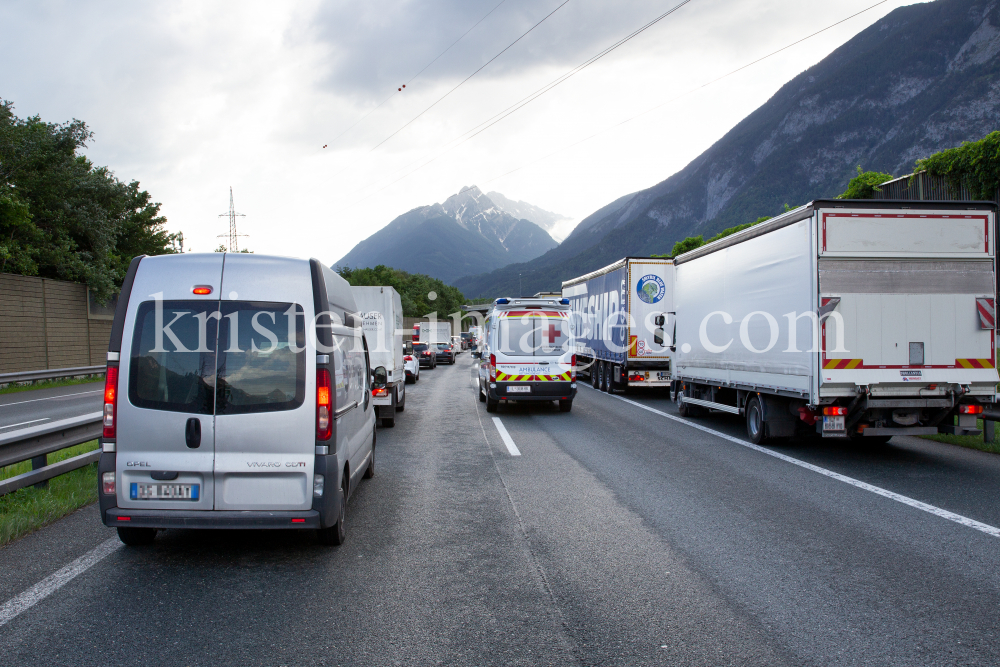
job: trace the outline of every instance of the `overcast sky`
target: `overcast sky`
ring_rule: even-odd
[[[335,2],[39,2],[0,2],[0,59],[7,64],[0,82],[0,97],[13,101],[19,116],[39,114],[45,121],[85,120],[96,135],[86,154],[125,180],[137,179],[161,204],[172,231],[184,231],[186,249],[209,251],[219,244],[232,185],[244,246],[258,252],[315,257],[332,264],[363,239],[411,208],[440,201],[471,184],[580,220],[621,195],[654,185],[680,169],[776,92],[780,86],[887,13],[913,1],[892,0],[803,43],[699,91],[674,99],[743,65],[874,4],[878,0],[693,0],[659,23],[493,127],[457,146],[454,140],[676,5],[681,0],[571,0],[478,74],[378,148],[373,149],[560,5],[562,0],[454,0]],[[487,18],[416,78],[417,73],[495,7]],[[622,126],[612,127],[653,107],[660,107]],[[383,105],[350,130],[344,132],[383,101]]]

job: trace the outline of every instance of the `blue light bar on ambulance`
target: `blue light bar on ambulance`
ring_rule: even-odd
[[[570,304],[570,300],[567,298],[562,298],[560,301],[560,303],[564,305],[568,305]]]
[[[510,300],[507,298],[499,298],[495,300],[495,304],[503,305],[505,304],[509,304]]]

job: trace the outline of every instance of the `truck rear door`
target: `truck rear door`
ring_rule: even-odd
[[[215,510],[298,510],[311,508],[313,465],[315,458],[315,348],[307,343],[305,322],[314,315],[311,279],[308,262],[272,258],[265,266],[260,260],[227,253],[222,281],[217,372],[215,493]]]
[[[214,503],[214,416],[216,352],[216,335],[223,256],[208,254],[165,260],[155,257],[144,258],[136,275],[124,324],[119,383],[121,395],[117,410],[117,447],[118,508],[212,510]]]
[[[820,307],[833,312],[823,325],[822,383],[880,384],[925,383],[996,384],[997,380],[995,342],[992,318],[995,296],[993,217],[988,211],[904,210],[844,211],[819,211],[819,277]]]

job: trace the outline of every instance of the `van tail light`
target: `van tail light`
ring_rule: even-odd
[[[102,483],[103,493],[106,495],[115,495],[116,488],[115,487],[115,472],[111,471],[102,473]]]
[[[823,415],[828,416],[845,416],[848,412],[846,407],[836,406],[829,406],[823,408]]]
[[[118,373],[119,369],[117,365],[108,365],[106,372],[106,379],[104,393],[103,426],[103,439],[108,440],[116,439],[116,425]]]
[[[577,357],[574,353],[571,358],[571,367],[570,371],[571,375],[571,381],[575,382],[577,378],[576,377],[576,371]]]
[[[969,404],[970,405],[960,405],[958,410],[960,414],[971,415],[975,415],[982,414],[984,410],[982,405]]]
[[[317,369],[317,403],[316,434],[317,440],[329,440],[332,434],[331,405],[331,376],[328,369]]]
[[[489,374],[489,382],[496,382],[496,356],[493,354],[490,355]]]

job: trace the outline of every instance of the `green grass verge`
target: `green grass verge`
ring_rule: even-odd
[[[987,452],[1000,454],[1000,439],[995,438],[992,442],[984,442],[983,435],[975,436],[959,436],[946,434],[925,435],[924,438],[935,441],[979,450]],[[981,430],[984,428],[983,420],[977,420],[977,427]],[[996,432],[1000,437],[1000,427]]]
[[[63,387],[84,384],[104,383],[104,377],[90,378],[70,378],[38,382],[34,384],[26,384],[10,385],[0,388],[0,395],[42,389]]]
[[[8,543],[57,520],[78,509],[97,500],[97,464],[92,464],[49,480],[48,488],[38,489],[30,487],[0,497],[0,546]],[[96,440],[49,454],[47,459],[50,464],[97,449],[98,445]],[[0,479],[5,479],[31,471],[30,461],[0,468]]]

